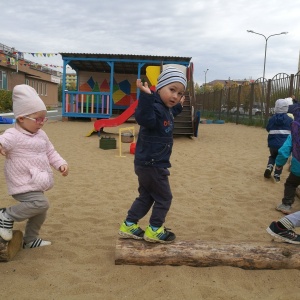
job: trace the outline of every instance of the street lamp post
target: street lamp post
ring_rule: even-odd
[[[205,74],[205,85],[204,85],[206,88],[206,75],[209,69],[205,70],[207,71],[203,71]]]
[[[265,71],[266,61],[267,45],[268,39],[273,36],[285,34],[289,33],[287,32],[283,32],[275,34],[273,34],[267,37],[264,35],[260,33],[258,33],[252,30],[247,30],[247,32],[263,36],[265,40],[265,47],[264,60],[263,77],[263,82],[265,78]]]
[[[285,34],[289,33],[287,32],[283,32],[275,34],[270,35],[267,37],[263,34],[256,32],[252,30],[247,30],[248,33],[251,33],[263,36],[265,40],[265,46],[264,59],[263,76],[263,84],[265,81],[265,75],[266,59],[267,47],[268,39],[273,36]],[[263,113],[264,103],[264,97],[265,99],[264,88],[265,88],[263,85],[262,90],[261,108],[261,109]],[[262,112],[261,117],[263,120],[263,114]]]

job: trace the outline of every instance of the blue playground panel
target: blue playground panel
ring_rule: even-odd
[[[0,116],[0,124],[11,124],[15,123],[15,119],[9,118],[4,118]]]

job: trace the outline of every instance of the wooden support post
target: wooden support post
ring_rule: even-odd
[[[233,243],[202,241],[197,240],[193,241],[176,241],[170,244],[153,244],[142,241],[138,241],[130,239],[118,239],[116,244],[115,261],[116,265],[126,264],[133,265],[175,265],[173,266],[186,265],[196,267],[229,266],[247,269],[300,269],[300,250],[299,245],[286,244],[274,242],[272,243],[244,243],[246,242]]]
[[[13,233],[13,239],[8,242],[4,240],[0,237],[0,262],[6,262],[12,259],[22,247],[23,240],[23,236],[22,232],[18,230],[14,230]]]

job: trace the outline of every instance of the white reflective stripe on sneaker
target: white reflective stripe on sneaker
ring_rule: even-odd
[[[12,229],[13,227],[14,221],[11,219],[6,217],[4,213],[5,211],[5,209],[0,209],[0,227],[3,228],[8,229]]]
[[[293,230],[295,227],[293,224],[288,218],[284,217],[280,219],[279,222],[285,227],[290,230]]]

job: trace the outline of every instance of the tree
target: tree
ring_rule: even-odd
[[[60,83],[58,87],[58,102],[60,102],[61,104],[62,100],[62,84]]]
[[[223,84],[219,82],[215,83],[212,87],[213,91],[220,91],[224,88],[224,84]]]
[[[66,88],[67,88],[68,91],[77,91],[76,84],[75,82],[72,82],[68,84]]]
[[[194,87],[195,93],[197,95],[199,95],[201,93],[199,84],[197,82]]]

